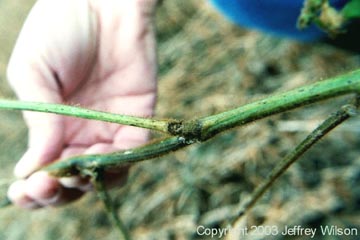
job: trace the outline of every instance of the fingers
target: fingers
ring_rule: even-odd
[[[64,134],[63,127],[64,129],[63,117],[56,115],[40,113],[33,113],[27,112],[23,114],[29,130],[28,143],[28,149],[15,167],[15,175],[20,178],[25,178],[42,166],[51,162],[58,158],[60,152],[63,145]],[[18,94],[22,100],[47,102],[54,103],[60,102],[58,94],[48,89],[42,88],[32,91],[32,89],[25,90],[22,85],[16,88]],[[17,76],[10,75],[12,79],[16,78]],[[37,75],[35,72],[31,75]]]
[[[22,207],[31,209],[40,207],[49,202],[54,201],[55,194],[61,189],[56,181],[44,176],[44,174],[32,174],[41,167],[57,159],[63,145],[63,118],[60,116],[41,113],[35,113],[25,112],[24,117],[29,130],[28,149],[16,165],[14,173],[17,177],[22,179],[17,181],[9,188],[8,193],[10,199],[17,205]],[[18,96],[21,100],[56,103],[61,102],[61,99],[56,82],[50,70],[41,61],[36,63],[28,59],[26,53],[22,56],[20,51],[15,51],[9,64],[8,71],[8,78],[13,88]],[[30,177],[26,180],[22,180],[27,177]]]
[[[85,155],[109,153],[121,150],[119,149],[129,148],[122,145],[120,148],[111,144],[105,143],[97,143],[87,149],[81,148],[70,148],[64,151],[62,158],[67,158],[76,155]],[[60,182],[64,187],[69,188],[75,188],[85,192],[94,190],[89,178],[85,178],[78,176],[73,176],[71,177],[64,177],[60,178]],[[122,167],[110,170],[106,172],[104,181],[107,186],[110,187],[122,186],[126,179],[128,172],[128,167]]]
[[[61,194],[62,189],[59,182],[54,178],[50,177],[46,172],[37,172],[29,177],[26,182],[25,189],[24,189],[27,196],[34,200],[41,205],[49,205],[56,202],[59,198]]]
[[[20,179],[9,188],[8,194],[10,199],[17,205],[21,207],[33,209],[59,202],[65,192],[60,194],[62,188],[58,182],[42,173],[33,173],[43,166],[59,158],[63,145],[64,133],[64,119],[60,116],[50,114],[26,112],[24,117],[29,130],[28,143],[28,149],[16,165],[13,173]],[[10,70],[8,75],[13,87],[20,99],[24,100],[55,103],[62,102],[58,92],[54,88],[52,81],[44,79],[45,73],[38,69],[19,64],[19,71]]]
[[[119,149],[128,149],[132,148],[137,147],[144,144],[149,140],[149,136],[150,132],[148,130],[136,128],[134,127],[125,126],[125,127],[120,128],[114,139],[114,146],[118,148]]]
[[[27,150],[15,167],[14,174],[19,178],[24,179],[30,177],[26,180],[20,180],[14,183],[10,188],[8,194],[10,199],[17,205],[22,207],[31,209],[40,207],[52,202],[55,202],[54,198],[56,194],[61,188],[57,182],[50,178],[46,177],[42,174],[32,174],[43,166],[57,159],[63,146],[63,133],[64,126],[63,121],[63,117],[55,115],[40,113],[35,113],[25,112],[24,117],[27,125],[29,129],[28,146]],[[55,103],[61,102],[61,98],[56,90],[54,83],[50,80],[44,79],[50,75],[45,74],[47,70],[40,70],[37,68],[32,68],[28,65],[19,62],[17,71],[14,70],[14,64],[9,67],[8,75],[13,87],[20,99],[24,100]]]
[[[84,193],[84,192],[92,190],[93,188],[88,178],[75,177],[58,179],[50,176],[45,172],[40,171],[32,174],[25,180],[19,180],[12,184],[8,191],[8,195],[15,205],[17,205],[23,208],[34,209],[46,206],[57,206],[71,202],[81,197]],[[84,154],[90,154],[107,153],[117,151],[120,149],[135,147],[146,142],[148,136],[148,132],[143,130],[130,127],[122,129],[117,139],[121,141],[117,147],[111,144],[101,143],[96,144],[87,149],[79,147],[77,148],[69,148],[63,152],[62,157],[69,157],[73,155]],[[111,170],[106,172],[104,180],[106,185],[109,187],[118,187],[124,184],[128,173],[128,167],[123,167]],[[26,159],[39,154],[36,148],[30,148],[24,156],[20,163],[18,164],[17,169],[23,167],[29,167],[25,164],[32,161],[27,161]]]
[[[57,81],[56,76],[46,60],[46,45],[43,40],[40,44],[41,36],[39,29],[33,28],[34,18],[30,16],[28,20],[25,24],[10,59],[7,71],[9,82],[17,95],[22,100],[29,101],[53,103],[58,103],[62,102],[61,91],[61,87]],[[28,149],[17,164],[14,171],[15,175],[19,178],[25,178],[29,176],[41,167],[57,159],[61,151],[63,144],[63,118],[59,116],[50,114],[26,112],[24,117],[29,129],[29,134]],[[26,180],[20,180],[14,183],[9,190],[9,196],[17,205],[29,208],[39,207],[47,201],[50,196],[54,195],[54,191],[60,189],[59,184],[55,181],[40,174],[34,174]]]
[[[41,58],[32,58],[31,50],[27,51],[23,42],[19,41],[16,46],[10,60],[7,71],[9,82],[17,95],[21,100],[38,102],[59,103],[62,101],[60,93],[60,88],[55,79],[53,72]],[[40,167],[49,162],[54,160],[58,155],[62,145],[63,135],[63,118],[59,116],[55,115],[41,113],[25,112],[24,117],[29,129],[29,146],[28,150],[23,156],[15,169],[15,175],[22,178],[29,175]]]
[[[120,149],[126,149],[138,146],[141,144],[145,143],[148,137],[148,131],[138,131],[138,129],[135,131],[124,130],[124,134],[131,133],[136,134],[132,136],[134,139],[130,140],[131,136],[128,136],[128,139],[117,146],[111,144],[105,143],[98,143],[85,150],[81,151],[80,149],[73,149],[65,152],[72,153],[78,153],[76,155],[85,155],[98,154],[109,153],[117,151],[120,151]],[[104,176],[105,185],[108,187],[117,187],[122,186],[125,182],[128,175],[129,166],[124,166],[115,169],[107,170]],[[61,177],[60,181],[62,185],[68,188],[75,188],[85,192],[93,190],[93,187],[91,183],[89,178],[83,178],[79,176],[74,176],[72,177]],[[135,139],[136,135],[140,139]],[[129,129],[135,129],[134,127]],[[71,157],[68,154],[67,157]]]
[[[88,179],[83,178],[79,176],[74,176],[70,177],[63,177],[59,179],[61,185],[67,188],[76,188],[81,190],[85,192],[85,191],[89,191],[92,189],[88,187],[90,185]],[[85,147],[81,146],[75,146],[71,147],[68,147],[64,149],[60,157],[60,159],[65,159],[69,158],[73,156],[81,155],[85,152]]]
[[[93,14],[84,4],[88,1],[79,1],[75,8],[72,1],[62,1],[55,4],[46,0],[38,2],[29,17],[21,33],[9,63],[8,76],[11,85],[21,100],[55,103],[61,103],[70,96],[73,101],[77,93],[73,93],[88,75],[93,65],[98,42],[94,35],[97,31]],[[42,172],[35,172],[41,167],[57,159],[62,158],[66,131],[64,116],[36,113],[25,113],[24,117],[29,129],[29,147],[15,168],[15,175],[26,180],[19,180],[10,187],[8,194],[15,204],[27,208],[36,208],[48,205],[62,204],[79,197],[83,192],[91,189],[88,179],[76,178],[55,179]],[[119,86],[117,74],[113,81],[118,85],[106,84],[114,89],[126,89],[121,93],[115,92],[122,96],[127,94],[137,96],[135,102],[139,105],[138,93],[151,92],[142,107],[137,108],[141,114],[153,108],[155,89],[155,67],[154,38],[143,39],[143,34],[148,35],[143,26],[137,34],[128,34],[126,22],[120,21],[124,26],[119,36],[129,40],[126,44],[107,44],[110,38],[117,42],[113,35],[114,30],[109,23],[108,34],[98,41],[105,44],[99,51],[99,59],[104,61],[97,61],[99,68],[103,67],[107,76],[112,62],[116,62],[120,67],[112,69],[120,71],[126,66],[133,66],[127,71],[122,71],[122,76],[128,80],[128,86]],[[95,144],[87,149],[77,153],[73,152],[68,155],[105,153],[136,146],[145,142],[147,138],[147,132],[125,127],[116,135],[115,144]],[[127,173],[127,168],[121,168],[107,175],[106,182],[121,184]],[[129,64],[117,58],[111,59],[103,47],[113,46],[109,50],[115,56],[127,56],[138,50],[142,54],[135,54],[134,61],[138,64]],[[126,38],[131,35],[136,35],[139,39],[135,50],[131,47],[124,48],[130,50],[125,52],[112,50],[115,46],[133,46],[132,38]],[[153,81],[144,88],[143,76],[150,76]],[[94,97],[92,90],[89,98],[82,91],[79,99],[90,99]],[[79,14],[78,9],[88,9],[83,14]],[[140,19],[136,22],[139,26],[144,23]],[[104,20],[111,19],[107,15],[103,15]],[[113,21],[115,27],[119,21]],[[151,49],[149,53],[142,49]],[[122,110],[130,107],[126,104]],[[130,21],[133,14],[128,14]],[[108,11],[114,10],[110,5]],[[108,91],[104,96],[111,95]]]
[[[67,203],[76,199],[82,196],[83,192],[79,190],[75,189],[69,189],[62,187],[57,179],[50,176],[45,172],[37,172],[32,175],[26,180],[19,180],[13,183],[10,187],[8,191],[8,196],[11,201],[16,205],[23,208],[30,209],[34,209],[39,208],[45,206],[56,206]]]
[[[28,209],[35,209],[40,207],[40,205],[36,203],[33,199],[26,195],[25,191],[26,187],[26,181],[24,180],[18,180],[11,185],[8,190],[8,197],[12,202],[14,204],[23,208]]]
[[[41,167],[57,159],[62,148],[63,144],[63,139],[62,126],[61,119],[58,120],[48,116],[43,116],[42,120],[39,122],[32,118],[28,118],[29,133],[28,148],[25,153],[16,165],[14,172],[15,176],[19,178],[25,178],[37,170]],[[37,125],[41,122],[44,124]]]
[[[84,193],[84,192],[92,190],[93,188],[88,178],[75,177],[58,179],[50,176],[45,172],[42,171],[31,174],[26,180],[21,179],[11,185],[8,191],[8,195],[14,204],[20,207],[28,209],[35,209],[47,206],[57,206],[71,202],[81,197]],[[109,153],[119,149],[111,144],[98,143],[87,149],[77,148],[68,149],[64,151],[62,156],[67,157],[80,154],[86,154]],[[104,179],[106,186],[111,187],[120,186],[124,184],[128,171],[128,167],[124,167],[112,170],[107,172]],[[30,148],[16,167],[16,171],[27,171],[25,170],[18,170],[18,168],[26,167],[29,168],[26,164],[32,164],[30,160],[25,160],[31,158],[30,156],[38,155],[36,148],[32,149]],[[132,146],[135,143],[131,143]]]
[[[89,191],[93,189],[89,179],[77,177],[65,178],[58,179],[50,176],[45,172],[42,171],[34,173],[25,180],[19,180],[11,185],[8,191],[8,197],[17,206],[28,209],[35,209],[47,206],[57,206],[65,204],[78,199],[87,191]],[[124,167],[107,172],[105,175],[105,183],[108,187],[121,186],[125,181],[128,171],[128,167]],[[115,147],[109,144],[98,143],[81,153],[84,154],[106,153],[116,151]],[[68,154],[73,154],[81,152],[80,148],[67,151]]]

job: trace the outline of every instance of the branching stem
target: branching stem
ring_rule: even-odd
[[[185,121],[179,120],[160,120],[122,115],[86,109],[78,107],[58,104],[38,103],[7,100],[0,100],[0,109],[19,110],[43,112],[103,121],[144,128],[167,133],[171,135],[183,137],[188,142],[204,141],[223,131],[246,124],[253,121],[275,114],[293,109],[300,106],[304,106],[313,103],[326,99],[350,93],[360,93],[360,69],[352,72],[312,84],[283,93],[274,95],[262,100],[254,102],[232,110],[202,118]]]
[[[352,104],[346,105],[336,112],[331,115],[319,126],[313,131],[292,151],[288,154],[279,162],[266,179],[265,181],[256,188],[248,200],[243,203],[238,214],[238,218],[237,221],[240,221],[241,217],[245,215],[256,203],[260,198],[273,184],[289,167],[292,164],[297,160],[309,149],[317,142],[334,128],[342,123],[346,120],[351,116],[355,114],[356,110],[359,106],[360,99],[357,95]]]
[[[151,159],[172,152],[188,145],[182,137],[170,137],[163,140],[159,140],[144,146],[128,150],[116,152],[108,154],[103,154],[85,155],[75,156],[63,161],[58,161],[43,168],[43,170],[47,171],[51,174],[58,177],[77,175],[80,174],[85,176],[94,169],[108,169],[135,162]]]
[[[5,100],[0,100],[0,109],[24,110],[46,112],[97,120],[112,122],[162,131],[175,136],[156,141],[147,145],[129,150],[116,152],[107,154],[82,155],[69,158],[62,161],[57,161],[41,169],[48,171],[53,175],[58,177],[76,175],[87,175],[95,169],[107,169],[130,163],[151,159],[174,151],[199,141],[204,141],[223,131],[246,124],[265,117],[329,98],[351,93],[360,93],[360,69],[349,73],[312,84],[283,93],[274,95],[269,97],[226,112],[202,118],[187,121],[173,120],[158,120],[133,117],[89,110],[70,106],[54,104],[20,102]]]

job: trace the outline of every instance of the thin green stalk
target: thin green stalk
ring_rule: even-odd
[[[175,151],[188,145],[184,138],[180,137],[170,137],[163,140],[155,141],[147,145],[129,150],[120,151],[112,153],[106,154],[82,155],[69,158],[63,161],[58,161],[43,168],[42,170],[48,171],[52,175],[59,177],[75,175],[81,174],[86,175],[94,169],[108,169],[120,166],[122,165],[150,159]]]
[[[6,197],[0,201],[0,209],[3,208],[8,207],[6,206],[11,206],[12,204],[11,200],[7,197]]]
[[[112,203],[111,197],[104,183],[103,178],[103,170],[101,169],[97,169],[99,170],[94,170],[93,175],[94,173],[93,180],[93,185],[94,185],[97,192],[97,194],[99,198],[104,204],[106,210],[109,216],[113,223],[117,228],[121,237],[121,239],[126,240],[131,240],[131,237],[129,232],[125,225],[118,215],[115,207],[113,201]]]
[[[38,112],[52,113],[61,115],[102,121],[107,122],[115,123],[132,126],[154,130],[158,131],[167,132],[168,121],[164,120],[157,120],[149,118],[130,116],[105,112],[86,109],[79,107],[60,104],[55,104],[35,102],[30,102],[0,99],[0,109],[13,110],[33,111]]]
[[[205,140],[212,137],[216,134],[237,126],[240,126],[259,119],[278,113],[293,109],[300,106],[304,106],[318,101],[345,94],[352,93],[356,93],[360,92],[360,69],[337,77],[322,81],[280,94],[276,94],[265,99],[251,103],[241,107],[225,112],[200,119],[199,122],[202,126],[201,133],[201,140]]]
[[[172,135],[184,137],[188,142],[203,141],[208,139],[219,133],[234,127],[243,125],[256,120],[278,113],[293,109],[300,106],[304,106],[318,101],[350,93],[356,93],[360,92],[360,69],[349,73],[323,81],[318,82],[280,94],[276,94],[263,100],[257,101],[229,111],[206,117],[189,121],[173,120],[157,120],[153,119],[129,116],[85,109],[78,107],[56,104],[40,103],[5,100],[0,100],[0,109],[19,110],[43,112],[52,113],[88,119],[91,119],[139,127],[168,133]]]
[[[357,96],[353,104],[346,105],[326,119],[325,121],[312,132],[292,151],[288,154],[279,162],[266,179],[265,181],[256,188],[248,200],[244,202],[239,212],[237,221],[241,220],[241,217],[253,207],[260,198],[273,184],[284,172],[308,150],[317,142],[334,128],[342,123],[355,113],[356,109],[359,105],[359,97]]]

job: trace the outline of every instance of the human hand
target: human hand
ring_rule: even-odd
[[[126,1],[110,0],[106,1],[96,0],[64,0],[60,1],[40,0],[34,6],[23,27],[9,62],[8,73],[9,82],[20,99],[30,101],[74,104],[92,109],[132,115],[151,116],[156,97],[156,67],[155,44],[152,26],[152,17],[157,0],[138,0]],[[147,141],[148,131],[131,127],[42,113],[33,113],[25,112],[24,117],[29,130],[29,147],[15,167],[15,175],[20,179],[10,186],[8,195],[15,205],[25,208],[36,208],[51,205],[63,204],[78,198],[91,187],[88,180],[77,177],[56,179],[41,171],[36,173],[39,168],[56,160],[82,154],[106,153],[137,146]],[[119,184],[126,174],[128,169],[118,169],[106,175],[106,181]]]

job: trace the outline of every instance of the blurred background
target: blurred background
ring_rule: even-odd
[[[165,1],[156,13],[159,62],[159,97],[156,112],[157,118],[170,118],[189,119],[213,114],[245,104],[277,92],[281,92],[355,69],[360,67],[360,54],[324,43],[300,43],[241,28],[227,21],[205,2],[192,0],[184,1]],[[227,227],[231,218],[235,216],[239,202],[250,194],[257,185],[261,183],[278,161],[308,134],[323,119],[346,102],[349,97],[342,97],[265,119],[241,128],[229,131],[211,140],[154,160],[133,165],[127,184],[123,187],[112,191],[119,212],[135,239],[202,239],[195,231],[199,225],[221,228]],[[261,225],[277,226],[280,231],[286,226],[302,225],[303,227],[318,228],[322,225],[360,228],[360,126],[358,117],[354,117],[331,133],[298,161],[282,176],[249,214],[247,220],[248,226]],[[91,239],[117,239],[116,229],[111,226],[102,205],[93,194],[88,194],[76,203],[56,209],[43,209],[30,212],[12,207],[0,210],[0,240]],[[15,164],[26,148],[27,132],[19,112],[0,111],[0,197],[6,194],[6,184],[13,179],[12,170]],[[6,81],[6,64],[22,24],[34,1],[2,0],[0,6],[0,98],[15,98]],[[359,239],[355,236],[326,236],[316,235],[315,239]],[[242,239],[271,239],[271,236],[246,236]],[[272,239],[289,239],[291,238],[277,235]],[[309,239],[304,236],[296,236],[291,239]]]

